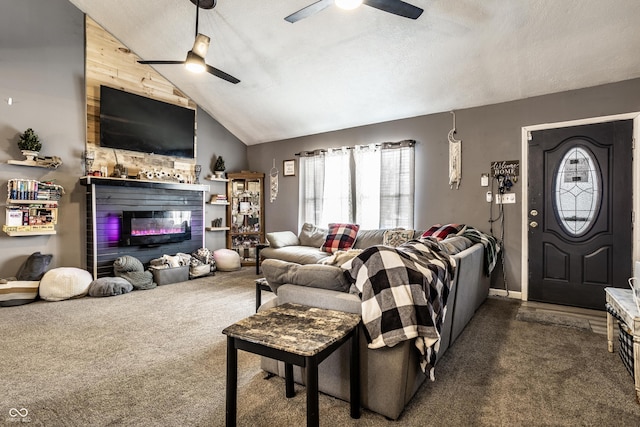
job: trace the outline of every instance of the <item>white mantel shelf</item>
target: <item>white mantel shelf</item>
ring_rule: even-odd
[[[122,186],[127,187],[138,187],[157,188],[181,190],[200,191],[209,191],[209,185],[197,184],[190,184],[167,181],[159,181],[136,179],[89,176],[85,176],[80,179],[81,184],[87,186],[94,184],[97,185]]]

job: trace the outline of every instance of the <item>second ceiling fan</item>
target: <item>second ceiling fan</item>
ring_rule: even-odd
[[[340,7],[346,9],[352,9],[358,7],[361,3],[392,14],[412,19],[416,19],[422,14],[423,9],[400,0],[320,0],[284,18],[292,24],[300,20],[311,16],[321,11],[330,6],[334,3]]]
[[[210,65],[206,64],[205,59],[209,46],[210,38],[207,36],[198,32],[199,8],[210,9],[216,6],[216,0],[189,0],[196,5],[196,35],[193,47],[188,53],[185,61],[169,60],[139,60],[138,63],[145,64],[183,64],[189,71],[198,72],[206,71],[215,76],[231,83],[236,84],[240,82],[240,80]]]

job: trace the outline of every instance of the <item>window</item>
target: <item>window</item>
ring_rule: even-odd
[[[363,229],[392,228],[396,227],[413,228],[414,194],[414,141],[404,141],[397,143],[389,143],[300,153],[300,223],[309,222],[323,227],[332,222],[347,222],[358,223]]]

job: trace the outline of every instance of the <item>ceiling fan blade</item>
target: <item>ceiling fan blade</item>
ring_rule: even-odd
[[[141,64],[183,64],[186,62],[185,61],[165,60],[146,60],[148,61],[141,60],[136,61]]]
[[[364,0],[362,3],[380,10],[400,16],[412,19],[417,19],[422,14],[423,10],[420,8],[400,0]]]
[[[334,0],[320,0],[284,18],[287,22],[293,23],[313,15],[321,11],[334,3]]]
[[[206,63],[206,68],[209,73],[215,76],[234,84],[236,84],[240,82],[240,80],[218,69],[207,64]]]

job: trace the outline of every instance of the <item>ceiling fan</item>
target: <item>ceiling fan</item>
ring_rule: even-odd
[[[284,18],[287,22],[294,23],[300,20],[311,16],[325,9],[334,3],[339,7],[345,9],[354,9],[361,4],[367,5],[392,14],[412,19],[416,19],[422,14],[423,9],[400,0],[320,0]]]
[[[139,60],[138,63],[145,64],[183,64],[189,70],[193,72],[201,72],[206,71],[215,76],[234,84],[240,83],[240,80],[212,66],[205,63],[205,57],[209,48],[210,38],[207,36],[198,32],[199,8],[212,9],[216,4],[216,0],[189,0],[196,5],[196,34],[193,48],[188,52],[185,61],[165,60]]]

